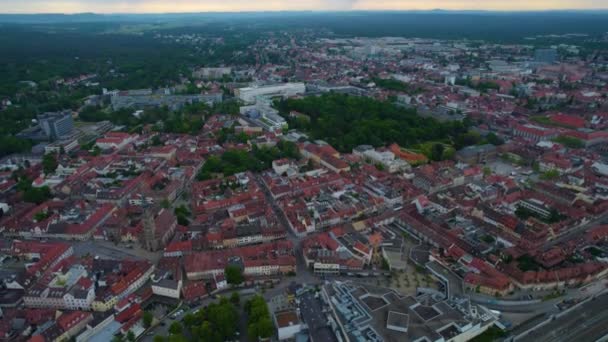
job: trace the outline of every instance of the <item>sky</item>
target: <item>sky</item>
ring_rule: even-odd
[[[501,11],[520,10],[598,9],[608,9],[608,0],[0,0],[0,13],[80,13],[85,12],[108,13],[153,13],[176,12],[261,11],[317,10],[425,10],[438,8],[456,10],[497,10]]]

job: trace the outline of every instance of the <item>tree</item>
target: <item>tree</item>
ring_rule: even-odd
[[[144,311],[143,316],[143,323],[145,328],[149,328],[151,326],[153,319],[153,314],[148,311]]]
[[[52,174],[57,169],[58,165],[56,158],[54,154],[49,153],[44,155],[42,162],[43,168],[44,173],[47,175]]]
[[[184,325],[189,328],[190,328],[197,324],[198,320],[199,320],[194,314],[190,313],[187,313],[183,318]]]
[[[239,293],[235,291],[231,295],[230,300],[233,304],[238,305],[240,302],[240,298]]]
[[[153,339],[153,342],[165,342],[165,338],[164,337],[159,335],[155,335]]]
[[[434,161],[438,161],[442,160],[443,155],[445,148],[443,144],[439,143],[434,143],[431,148],[430,159]]]
[[[249,316],[248,333],[250,340],[257,340],[260,338],[266,338],[271,337],[274,333],[274,327],[267,304],[263,297],[258,294],[246,303],[245,308]]]
[[[181,334],[183,330],[183,328],[181,324],[177,321],[175,321],[170,325],[169,329],[169,333],[175,335]]]
[[[354,147],[363,144],[369,144],[377,147],[393,143],[406,147],[434,141],[446,143],[455,140],[460,135],[467,133],[470,123],[466,121],[440,122],[434,119],[418,116],[415,110],[403,108],[389,102],[378,101],[367,97],[358,97],[339,94],[327,94],[317,97],[307,97],[303,99],[288,99],[275,102],[276,107],[288,122],[290,127],[307,131],[312,138],[325,140],[339,151],[344,152],[351,152]],[[310,118],[310,122],[305,123],[288,115],[292,110],[305,114]]]
[[[577,149],[579,148],[583,148],[585,147],[585,143],[581,140],[573,137],[562,135],[553,139],[553,141],[561,144],[569,148]]]
[[[91,155],[94,156],[99,156],[101,153],[101,148],[99,146],[95,145],[92,150]]]
[[[30,183],[30,187],[25,190],[23,194],[23,200],[26,202],[40,204],[50,198],[51,196],[50,190],[48,186],[45,186],[38,188],[31,187]]]
[[[162,145],[162,140],[161,142],[160,136],[161,135],[157,134],[155,135],[154,135],[151,141],[151,144],[154,146],[158,146]]]
[[[126,340],[132,342],[134,342],[136,338],[135,333],[134,335],[133,331],[129,330],[126,336]]]
[[[559,171],[555,169],[550,169],[552,170],[547,170],[547,171],[540,175],[540,178],[544,180],[552,180],[559,177],[560,175]]]
[[[504,140],[496,135],[495,133],[491,132],[487,134],[485,138],[487,142],[493,145],[498,146],[504,144]]]
[[[237,285],[241,284],[244,280],[244,279],[241,268],[235,265],[227,265],[225,269],[226,281],[230,284]]]

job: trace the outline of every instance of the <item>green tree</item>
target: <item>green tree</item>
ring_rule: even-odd
[[[153,339],[153,342],[165,342],[165,338],[164,337],[159,335],[155,335]]]
[[[498,146],[504,144],[504,140],[496,135],[495,133],[491,132],[487,134],[485,138],[488,143]]]
[[[52,174],[57,169],[58,165],[58,163],[54,154],[48,153],[43,156],[42,164],[44,173],[47,175]]]
[[[240,297],[239,293],[235,291],[231,295],[230,300],[234,305],[238,305],[240,302]]]
[[[93,156],[99,156],[101,154],[101,150],[99,146],[95,145],[96,146],[93,146],[91,154]]]
[[[155,134],[151,140],[151,144],[154,146],[161,146],[163,144],[162,142],[159,134]]]
[[[436,143],[432,145],[431,150],[430,159],[434,161],[438,161],[442,160],[445,148],[443,144],[439,143]]]
[[[149,328],[151,326],[153,319],[153,315],[152,313],[148,311],[144,311],[143,316],[143,323],[145,328]]]
[[[257,338],[266,338],[271,337],[274,333],[274,327],[267,304],[263,297],[259,295],[256,295],[245,304],[245,309],[248,314],[248,335],[251,341],[259,339]]]
[[[237,285],[241,284],[244,280],[243,274],[241,268],[235,265],[228,265],[225,269],[226,281],[230,284]]]
[[[175,335],[181,334],[183,330],[183,328],[181,324],[177,321],[175,321],[170,325],[169,329],[169,333]]]
[[[553,141],[563,145],[569,148],[577,149],[579,148],[583,148],[585,147],[585,143],[581,140],[573,137],[562,135],[553,139]]]
[[[555,169],[552,169],[545,172],[540,175],[540,178],[544,180],[552,180],[559,177],[560,175],[559,171]]]
[[[184,325],[189,328],[190,328],[197,324],[198,320],[199,320],[194,314],[190,313],[187,313],[183,318]]]
[[[290,127],[307,131],[312,138],[325,140],[339,151],[344,152],[351,152],[354,147],[363,144],[368,144],[378,147],[396,142],[403,147],[413,146],[432,141],[447,143],[455,141],[458,136],[468,132],[469,120],[447,122],[443,123],[431,118],[422,117],[417,115],[415,110],[403,108],[389,102],[384,102],[365,97],[358,97],[339,94],[328,94],[318,97],[307,97],[303,99],[288,99],[275,102],[275,105],[288,122]],[[310,118],[310,122],[305,122],[288,116],[292,110],[305,114]]]
[[[23,200],[26,202],[40,204],[50,198],[51,198],[51,194],[50,190],[48,186],[44,186],[39,188],[35,188],[31,186],[25,190],[23,194]]]
[[[132,342],[134,342],[136,338],[135,333],[134,335],[133,331],[129,330],[126,336],[126,340]]]

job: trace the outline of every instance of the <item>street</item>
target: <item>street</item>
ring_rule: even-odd
[[[602,337],[608,333],[608,324],[606,324],[608,317],[608,311],[605,309],[608,304],[608,294],[604,294],[588,302],[559,318],[555,319],[550,323],[538,328],[522,338],[518,339],[520,341],[548,342],[573,341],[594,341]]]

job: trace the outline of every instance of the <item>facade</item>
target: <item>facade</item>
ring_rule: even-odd
[[[534,61],[538,63],[542,63],[551,64],[556,62],[558,58],[557,50],[555,49],[536,49],[534,55]]]
[[[38,115],[37,119],[40,127],[49,138],[51,140],[57,140],[69,136],[72,132],[74,125],[70,109],[62,112],[49,112],[39,115]]]
[[[181,279],[177,281],[173,280],[164,279],[159,281],[152,284],[152,290],[155,295],[157,295],[177,299],[179,300],[182,289],[182,281]]]
[[[307,91],[304,83],[286,83],[284,84],[271,85],[265,86],[240,88],[235,90],[235,95],[241,100],[246,103],[256,103],[256,97],[263,96],[277,96],[288,97],[303,94]]]
[[[193,76],[197,78],[208,79],[218,79],[224,77],[222,76],[227,76],[231,75],[232,71],[231,67],[207,67],[205,68],[201,68],[193,72]]]
[[[176,110],[187,104],[196,103],[218,103],[222,101],[224,95],[220,92],[207,94],[181,95],[172,95],[167,92],[157,93],[148,89],[143,90],[118,92],[111,97],[111,102],[113,110],[118,110],[126,108],[135,109],[143,109],[151,107],[159,107],[166,106],[172,110]]]
[[[458,161],[465,163],[474,165],[475,164],[482,163],[482,164],[496,157],[496,146],[489,144],[477,146],[472,146],[466,147],[457,152],[455,156]]]

